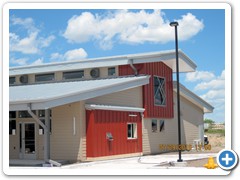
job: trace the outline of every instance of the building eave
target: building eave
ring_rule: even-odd
[[[136,107],[121,106],[107,105],[91,104],[86,104],[85,107],[87,110],[104,110],[119,111],[135,112],[141,112],[141,113],[145,111],[145,109],[144,108]]]
[[[179,84],[180,86],[179,85],[180,91],[180,95],[195,104],[202,109],[203,109],[204,114],[205,113],[212,113],[214,109],[214,107],[200,97],[195,94],[191,91],[181,84]],[[174,91],[177,92],[177,87],[176,89],[177,84],[176,80],[174,83],[173,81],[174,87]]]
[[[48,63],[41,65],[34,65],[18,67],[11,67],[9,71],[9,75],[12,76],[27,74],[47,73],[51,72],[64,71],[70,71],[83,69],[94,68],[108,67],[115,66],[126,65],[130,64],[130,59],[134,64],[145,63],[158,62],[162,62],[169,66],[175,73],[176,69],[176,65],[175,52],[173,49],[168,51],[154,52],[149,53],[133,54],[118,56],[104,57],[100,58],[88,59],[76,61],[56,63]],[[195,63],[185,54],[179,49],[179,62],[180,72],[190,72],[195,71],[196,67],[197,67]]]

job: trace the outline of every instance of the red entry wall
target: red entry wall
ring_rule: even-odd
[[[140,113],[132,112],[109,111],[105,110],[87,110],[86,113],[87,125],[86,129],[87,141],[87,157],[95,157],[115,155],[123,154],[132,153],[142,152],[142,130],[141,117]],[[127,139],[127,123],[137,123],[137,139]],[[106,135],[107,132],[111,132],[114,140],[112,141],[107,140]],[[134,115],[138,115],[135,117],[129,116],[129,114]]]
[[[143,88],[143,105],[145,109],[144,113],[144,117],[149,118],[173,118],[174,114],[173,113],[173,92],[172,73],[172,69],[170,68],[162,62],[152,62],[154,63],[150,63],[138,64],[134,65],[137,69],[140,75],[141,74],[151,75],[150,81],[149,84],[145,85]],[[154,103],[154,75],[162,77],[164,77],[166,81],[166,105],[162,106],[155,106]],[[123,66],[119,66],[119,76],[129,75],[133,75],[134,73],[132,69],[129,65],[121,65]]]

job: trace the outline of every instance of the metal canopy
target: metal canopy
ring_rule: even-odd
[[[107,79],[89,80],[84,81],[64,82],[54,83],[38,84],[18,86],[9,86],[9,110],[12,111],[23,110],[27,110],[30,103],[32,110],[43,109],[47,109],[58,106],[92,98],[116,92],[125,90],[144,85],[149,83],[149,76],[132,76],[130,77],[120,77]]]

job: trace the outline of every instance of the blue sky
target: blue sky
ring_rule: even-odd
[[[197,65],[197,71],[193,73],[181,74],[181,83],[214,106],[216,110],[211,114],[207,114],[204,116],[218,122],[224,122],[225,96],[224,98],[225,64],[225,14],[224,10],[211,10],[189,9],[173,10],[169,9],[157,10],[28,10],[10,10],[10,67],[17,66],[46,63],[51,62],[58,62],[98,57],[159,51],[175,49],[173,28],[169,27],[168,23],[176,19],[179,23],[179,48],[185,52]]]

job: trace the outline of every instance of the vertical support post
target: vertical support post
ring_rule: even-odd
[[[44,135],[44,158],[45,162],[49,162],[50,158],[50,111],[51,110],[47,109],[45,111],[45,124],[46,128],[43,130],[45,130]]]

